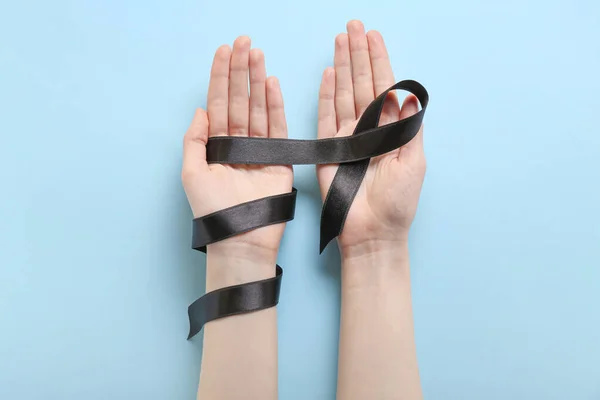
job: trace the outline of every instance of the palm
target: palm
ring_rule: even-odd
[[[209,112],[199,109],[186,135],[184,150],[183,182],[189,202],[195,217],[203,216],[222,209],[268,196],[290,192],[293,179],[291,166],[259,166],[206,164],[206,144],[209,137],[224,136],[248,136],[282,138],[288,137],[280,87],[275,77],[267,79],[263,53],[256,49],[250,50],[250,40],[246,37],[240,37],[235,41],[233,51],[227,46],[220,47],[216,52],[211,73],[207,106]],[[284,224],[276,224],[227,239],[277,251],[283,231]],[[250,81],[250,95],[248,91],[248,81]]]
[[[198,201],[199,215],[205,215],[219,210],[246,202],[276,194],[289,192],[293,181],[293,175],[292,168],[288,166],[246,166],[213,164],[209,166],[210,174],[204,185],[204,192],[201,201]],[[244,242],[252,245],[262,247],[271,243],[278,243],[279,239],[283,233],[284,225],[278,224],[247,233],[241,236]],[[193,210],[197,207],[192,206]]]
[[[415,140],[404,147],[371,159],[368,169],[350,209],[339,239],[341,247],[351,246],[366,240],[383,240],[394,239],[406,234],[414,217],[425,170],[425,161],[422,145],[422,137],[420,132]],[[321,87],[319,109],[319,138],[338,137],[351,135],[362,113],[374,98],[394,83],[393,74],[381,36],[375,31],[365,35],[363,25],[355,21],[348,23],[348,35],[343,34],[336,37],[335,69],[325,70]],[[401,109],[395,95],[390,95],[386,100],[381,118],[381,126],[409,116],[419,110],[414,96],[407,97]],[[317,172],[323,197],[325,197],[338,167],[334,165],[318,166]]]
[[[271,166],[251,167],[214,164],[209,166],[210,172],[203,184],[204,189],[201,198],[197,205],[191,206],[198,215],[204,215],[232,206],[256,199],[269,196],[275,193],[283,193],[289,190],[293,177],[291,167],[283,166]]]

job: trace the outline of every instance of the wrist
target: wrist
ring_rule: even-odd
[[[258,246],[254,244],[238,240],[234,237],[215,243],[207,245],[207,255],[220,259],[228,259],[242,261],[246,263],[274,263],[277,258],[277,249]]]
[[[340,244],[340,252],[342,263],[360,260],[364,262],[371,262],[389,259],[408,258],[408,237],[403,236],[399,238],[390,240],[376,239],[365,240],[348,245]]]
[[[364,289],[368,288],[378,290],[387,288],[396,285],[401,282],[410,284],[410,264],[408,246],[407,241],[394,242],[362,243],[361,245],[342,249],[342,290],[355,289],[359,288]]]
[[[273,277],[275,276],[275,268],[277,256],[277,252],[267,249],[240,242],[230,242],[224,241],[207,246],[206,290],[210,291],[224,287],[256,281]]]

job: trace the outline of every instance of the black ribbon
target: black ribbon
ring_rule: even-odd
[[[404,145],[414,138],[420,128],[428,102],[428,93],[422,85],[412,80],[406,80],[397,83],[379,95],[367,108],[359,120],[352,136],[315,140],[305,140],[223,136],[210,138],[207,143],[207,159],[208,163],[281,165],[304,164],[340,164],[326,197],[321,215],[320,248],[321,253],[329,242],[341,233],[348,212],[369,165],[370,158],[389,152]],[[207,245],[253,229],[293,220],[297,191],[293,188],[292,192],[243,203],[193,220],[193,249],[205,252]],[[206,322],[227,316],[255,311],[275,306],[278,302],[282,275],[282,269],[277,265],[275,278],[223,288],[206,294],[189,306],[190,331],[188,339],[198,333]],[[422,109],[410,117],[382,126],[378,126],[384,103],[389,91],[403,89],[415,95],[421,104]]]

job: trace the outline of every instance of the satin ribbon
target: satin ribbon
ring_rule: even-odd
[[[420,128],[429,101],[426,89],[416,81],[406,80],[397,83],[379,95],[365,110],[351,136],[316,140],[304,140],[222,136],[210,138],[207,143],[207,163],[235,164],[287,165],[298,164],[340,164],[323,205],[320,228],[320,253],[324,250],[328,243],[342,232],[345,219],[366,172],[371,158],[391,151],[404,145],[414,138]],[[297,193],[294,187],[290,193],[267,197],[228,208],[193,220],[192,248],[206,253],[206,245],[261,227],[293,220]],[[278,302],[283,269],[277,265],[275,278],[223,288],[207,293],[189,306],[188,311],[190,323],[189,339],[199,332],[208,321],[228,316],[255,311],[275,306]],[[389,91],[403,89],[415,95],[421,104],[421,110],[410,117],[382,126],[378,126],[384,103]]]

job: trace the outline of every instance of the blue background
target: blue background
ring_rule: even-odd
[[[600,81],[600,3],[593,0],[479,2],[475,1],[258,1],[1,1],[0,12],[0,394],[1,400],[195,399],[202,340],[187,341],[187,305],[204,291],[204,255],[190,250],[190,213],[180,182],[181,140],[196,107],[204,105],[213,50],[245,33],[267,54],[267,70],[282,81],[291,138],[315,138],[317,94],[322,69],[332,64],[333,39],[349,19],[361,18],[368,29],[379,29],[387,41],[397,78],[416,78],[430,90],[431,102],[426,118],[425,141],[429,168],[411,240],[413,293],[419,362],[425,398],[446,400],[519,399],[599,400],[600,394],[600,130],[598,120]],[[312,166],[295,168],[295,184],[300,190],[296,220],[288,225],[279,261],[286,268],[279,313],[280,399],[333,399],[335,394],[339,306],[339,258],[334,245],[318,256],[319,198]]]

